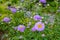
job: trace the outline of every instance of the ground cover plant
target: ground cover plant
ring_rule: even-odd
[[[0,0],[0,40],[60,40],[60,5],[59,2],[60,4],[59,0]]]

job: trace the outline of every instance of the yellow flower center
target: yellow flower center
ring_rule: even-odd
[[[20,28],[23,28],[23,26],[20,26]]]
[[[38,24],[38,28],[42,28],[42,25],[40,24]]]

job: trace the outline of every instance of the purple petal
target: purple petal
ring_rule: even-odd
[[[25,28],[25,26],[23,25],[19,25],[17,29],[18,31],[23,32],[24,32]]]
[[[17,10],[18,9],[14,8],[9,9],[14,13],[17,11]]]
[[[41,16],[37,15],[36,15],[32,18],[35,20],[41,20],[43,18]]]
[[[36,31],[36,28],[34,27],[33,26],[32,31]]]
[[[46,0],[40,0],[41,3],[46,3]]]
[[[5,22],[9,22],[10,20],[10,18],[6,17],[2,20]]]

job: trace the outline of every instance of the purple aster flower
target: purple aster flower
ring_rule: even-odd
[[[41,3],[46,3],[46,0],[40,0]]]
[[[2,20],[5,22],[9,22],[10,20],[10,18],[6,17]]]
[[[14,7],[8,7],[8,9],[12,11],[14,13],[16,13],[17,9]]]
[[[45,27],[44,23],[40,22],[37,22],[34,27],[36,27],[34,28],[38,31],[43,31]]]
[[[36,15],[32,18],[35,20],[41,20],[43,18],[41,16],[37,15]]]
[[[18,10],[15,8],[10,8],[10,10],[14,13]]]
[[[23,25],[19,25],[17,28],[18,31],[23,32],[24,32],[25,28],[25,26]]]

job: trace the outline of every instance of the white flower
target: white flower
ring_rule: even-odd
[[[19,35],[19,39],[22,39],[23,38],[22,34],[20,37]]]
[[[40,35],[43,37],[45,37],[45,34]]]

